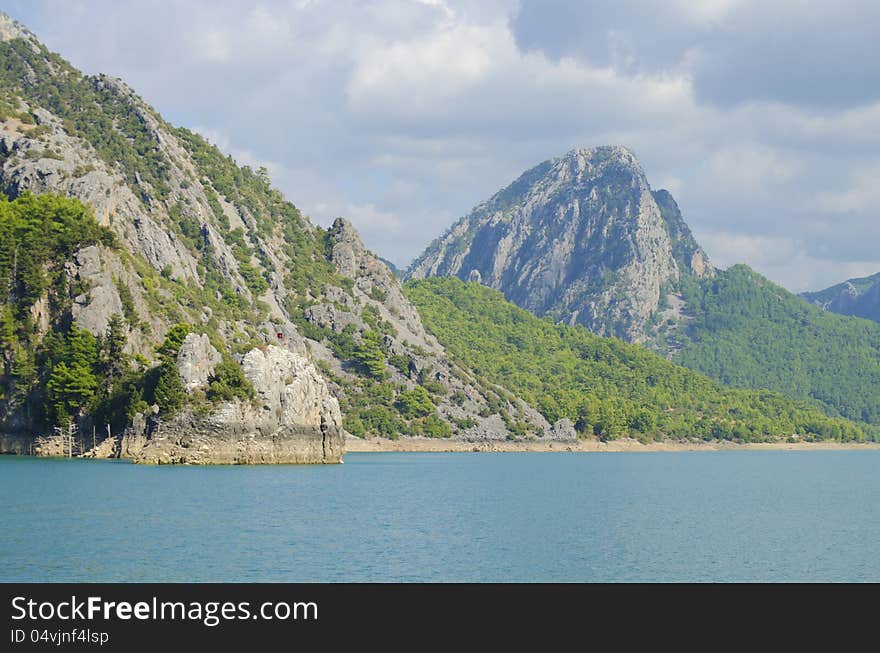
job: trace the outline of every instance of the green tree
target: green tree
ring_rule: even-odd
[[[387,370],[385,366],[385,354],[382,349],[382,336],[378,332],[372,331],[367,331],[362,334],[361,343],[355,347],[354,358],[361,370],[375,379],[382,380],[387,377]]]
[[[179,349],[187,335],[192,332],[192,326],[187,323],[178,323],[169,329],[162,344],[156,350],[159,355],[167,362],[176,360]]]
[[[401,415],[409,419],[413,418],[424,417],[434,414],[436,409],[427,390],[421,386],[416,386],[412,389],[401,393],[398,397],[396,405]]]
[[[49,402],[54,410],[56,421],[60,424],[65,424],[91,400],[94,395],[98,383],[91,371],[80,367],[70,366],[63,362],[59,362],[52,370],[47,385]]]
[[[186,392],[181,379],[174,364],[165,363],[160,368],[158,378],[154,392],[154,399],[160,410],[160,414],[166,417],[170,417],[174,414],[182,407],[186,397]]]
[[[247,401],[254,396],[254,389],[251,383],[246,378],[240,365],[226,356],[223,361],[218,364],[209,380],[208,389],[206,395],[211,401],[230,401],[237,398]]]
[[[108,325],[102,348],[103,357],[102,364],[103,371],[109,387],[119,380],[128,369],[130,356],[125,352],[127,341],[125,325],[122,318],[117,314],[113,314],[108,321]]]
[[[96,339],[87,331],[71,325],[65,335],[54,342],[56,348],[50,355],[49,363],[51,371],[46,385],[49,403],[52,409],[54,419],[58,423],[66,423],[76,414],[83,410],[95,395],[99,382],[95,372],[98,356]]]

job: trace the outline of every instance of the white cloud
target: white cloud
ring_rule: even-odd
[[[685,20],[697,26],[702,27],[716,25],[729,15],[736,7],[745,3],[741,0],[675,0],[672,4],[676,12]]]
[[[855,170],[852,174],[848,187],[842,190],[820,193],[817,199],[817,206],[821,209],[833,213],[862,213],[871,212],[876,215],[880,213],[880,163]]]
[[[440,104],[480,82],[493,66],[492,54],[497,53],[497,43],[492,42],[500,36],[496,28],[465,26],[440,27],[421,38],[393,42],[368,49],[361,53],[346,89],[350,100],[355,107],[379,100],[382,104],[389,103],[396,107],[404,105],[411,111],[429,112]]]
[[[715,178],[713,189],[738,194],[766,194],[774,191],[777,187],[793,180],[802,170],[801,163],[792,157],[784,155],[775,149],[755,143],[739,143],[721,147],[712,153],[709,162],[709,170]]]
[[[701,241],[714,264],[722,269],[737,263],[745,263],[793,292],[817,290],[827,287],[829,278],[842,280],[870,275],[880,270],[880,255],[873,260],[853,261],[839,261],[811,256],[803,242],[796,237],[779,237],[727,232],[711,232],[702,235]]]

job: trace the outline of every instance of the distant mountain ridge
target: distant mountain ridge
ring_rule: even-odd
[[[853,278],[820,291],[799,293],[801,297],[807,301],[828,311],[845,315],[854,316],[880,322],[880,272],[867,277]]]

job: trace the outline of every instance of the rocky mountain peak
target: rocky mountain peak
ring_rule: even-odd
[[[567,163],[575,174],[579,175],[586,174],[595,174],[599,171],[610,167],[631,168],[644,181],[644,175],[641,165],[632,150],[624,146],[616,145],[607,145],[603,146],[575,148],[561,157],[561,161]]]
[[[352,223],[344,218],[340,217],[335,219],[328,231],[328,236],[331,241],[337,244],[343,244],[355,250],[359,253],[367,251],[359,233]]]
[[[36,36],[22,24],[1,11],[0,12],[0,41],[5,42],[17,39],[22,39],[34,45],[39,44]]]
[[[617,336],[633,341],[646,340],[648,322],[659,306],[661,294],[678,280],[681,273],[710,274],[713,269],[692,236],[669,193],[654,194],[633,151],[622,146],[578,148],[532,168],[459,221],[410,266],[407,277],[453,276],[477,281],[502,291],[511,301],[535,313],[572,324],[581,324],[600,334]]]

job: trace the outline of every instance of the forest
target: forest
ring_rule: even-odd
[[[689,277],[682,279],[682,294],[690,315],[684,328],[672,335],[682,347],[673,360],[731,386],[772,389],[794,398],[816,400],[828,413],[872,425],[880,425],[880,324],[867,320],[823,311],[768,280],[743,264],[719,272],[715,279],[699,280]]]
[[[683,368],[640,346],[597,336],[582,327],[562,325],[538,318],[506,301],[501,293],[478,284],[453,278],[435,278],[407,283],[406,294],[417,307],[427,328],[463,363],[490,382],[500,384],[538,409],[552,423],[561,418],[571,419],[580,435],[608,440],[627,435],[643,439],[682,439],[694,437],[747,442],[802,438],[808,440],[862,440],[871,436],[863,427],[845,419],[827,416],[815,402],[793,400],[773,391],[728,388],[702,374]]]

